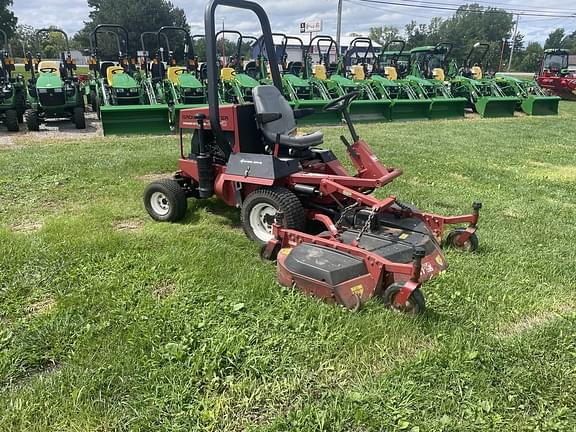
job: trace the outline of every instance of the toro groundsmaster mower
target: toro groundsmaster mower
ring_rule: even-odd
[[[23,123],[23,117],[26,107],[26,93],[25,84],[23,76],[19,74],[15,74],[15,66],[14,61],[11,55],[8,41],[6,33],[0,29],[0,34],[3,38],[0,48],[0,121],[3,121],[9,132],[15,132],[19,131],[19,123]]]
[[[576,74],[569,72],[568,68],[569,64],[569,51],[565,49],[546,49],[545,51],[537,81],[540,86],[550,93],[559,96],[563,99],[568,100],[576,100]]]
[[[36,35],[37,45],[41,46],[39,36],[44,33],[60,33],[64,37],[66,53],[62,52],[60,62],[42,60],[40,51],[33,60],[32,55],[28,52],[24,68],[32,74],[28,84],[28,103],[30,108],[26,113],[26,122],[29,131],[38,131],[41,123],[49,119],[68,119],[72,121],[77,129],[86,129],[84,106],[84,96],[78,79],[75,75],[76,65],[71,56],[67,34],[62,30],[50,28],[37,30]]]
[[[380,200],[371,195],[372,190],[385,186],[402,173],[399,169],[383,166],[367,143],[358,136],[347,109],[358,93],[349,93],[327,104],[325,110],[340,112],[346,120],[353,142],[341,137],[357,173],[351,176],[331,151],[317,148],[323,141],[323,133],[317,132],[300,136],[295,134],[295,117],[306,115],[306,111],[293,111],[282,94],[282,83],[275,55],[269,21],[261,5],[245,0],[211,0],[205,16],[209,107],[180,111],[181,138],[186,130],[193,130],[190,144],[180,141],[179,169],[174,178],[151,183],[144,192],[144,205],[151,217],[159,221],[177,221],[185,216],[188,198],[206,199],[216,195],[229,205],[240,208],[242,225],[248,237],[262,244],[261,257],[277,260],[279,282],[355,310],[374,295],[381,296],[389,307],[412,313],[422,312],[425,307],[421,284],[447,267],[440,243],[471,251],[477,248],[476,226],[481,205],[475,202],[472,214],[450,217],[421,212],[411,205],[401,203],[393,195]],[[273,85],[264,85],[253,88],[254,104],[219,106],[216,61],[215,12],[219,4],[251,10],[259,17],[270,62]],[[323,227],[318,231],[306,231],[306,221],[314,221]],[[444,237],[445,227],[450,224],[466,224]]]

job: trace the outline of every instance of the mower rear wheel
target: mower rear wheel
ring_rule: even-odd
[[[464,228],[457,228],[449,233],[444,244],[455,249],[467,252],[473,252],[477,250],[479,243],[478,236],[474,233],[463,243],[459,241],[459,237],[466,231]]]
[[[34,110],[28,110],[25,114],[26,119],[27,127],[29,131],[39,131],[40,129],[40,120],[39,116],[38,111]]]
[[[414,290],[404,305],[395,305],[395,298],[400,292],[404,284],[402,283],[394,283],[387,287],[382,295],[385,306],[393,310],[409,314],[416,315],[423,313],[425,309],[425,299],[420,289]]]
[[[244,231],[249,238],[261,244],[266,244],[272,237],[272,227],[276,213],[283,212],[283,220],[282,227],[297,230],[303,230],[305,226],[305,213],[302,204],[296,195],[287,189],[282,187],[271,187],[258,189],[249,194],[242,205],[241,216],[241,220]]]
[[[5,112],[5,123],[8,130],[8,131],[13,132],[18,132],[19,130],[18,113],[16,110],[10,109]]]
[[[184,218],[187,208],[187,200],[185,191],[180,186],[177,181],[169,179],[162,179],[154,182],[148,185],[144,193],[144,205],[148,213],[154,220],[164,222],[175,222]]]
[[[76,107],[73,111],[73,121],[75,125],[76,129],[86,129],[86,124],[84,108],[80,107]]]

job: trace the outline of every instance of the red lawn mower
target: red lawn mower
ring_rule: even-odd
[[[379,200],[370,194],[402,174],[399,169],[383,166],[367,143],[358,136],[347,109],[358,93],[350,93],[328,103],[324,110],[342,113],[353,141],[340,137],[357,172],[351,176],[331,151],[317,148],[324,140],[321,132],[297,136],[295,118],[313,113],[313,110],[293,110],[282,94],[282,85],[268,18],[260,5],[246,0],[211,0],[206,9],[206,39],[209,107],[183,110],[180,114],[180,150],[179,169],[173,179],[154,182],[147,187],[144,196],[144,204],[151,217],[159,221],[177,221],[185,216],[188,198],[206,199],[216,195],[226,203],[240,208],[242,225],[247,236],[262,245],[261,257],[277,261],[279,282],[357,311],[365,301],[375,295],[381,296],[387,306],[406,312],[419,313],[426,307],[420,284],[448,267],[440,243],[473,252],[478,246],[476,228],[481,203],[474,203],[472,214],[449,217],[422,212],[411,205],[400,203],[393,195]],[[219,106],[214,12],[219,5],[252,10],[260,20],[274,84],[255,87],[251,104]],[[447,224],[467,224],[452,231],[444,239],[444,231]],[[184,130],[193,130],[190,146],[184,144]]]

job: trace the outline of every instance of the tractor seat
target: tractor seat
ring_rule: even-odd
[[[110,66],[112,67],[108,67],[106,71],[107,75],[107,81],[109,86],[113,86],[113,76],[118,74],[122,74],[125,73],[123,68],[119,66]]]
[[[186,68],[182,66],[173,66],[168,68],[167,72],[167,76],[170,81],[175,85],[179,85],[179,75],[186,72]]]
[[[41,72],[47,72],[52,71],[55,75],[60,76],[60,70],[61,70],[60,66],[57,62],[53,61],[41,61],[38,65],[38,71]]]
[[[255,108],[262,132],[265,139],[269,144],[279,144],[288,147],[299,149],[306,149],[310,147],[319,145],[323,143],[323,133],[319,131],[313,133],[300,136],[295,136],[296,126],[294,112],[291,107],[281,93],[275,86],[267,85],[258,86],[253,89],[253,97]]]

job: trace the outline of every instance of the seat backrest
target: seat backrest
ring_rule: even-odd
[[[51,71],[58,76],[60,76],[60,64],[54,61],[48,61],[44,60],[46,61],[41,61],[38,65],[38,71],[41,72],[47,72]]]
[[[221,79],[225,81],[229,81],[234,80],[236,73],[235,68],[226,67],[221,69]]]
[[[321,64],[315,64],[313,68],[313,74],[317,79],[322,80],[327,80],[327,75],[325,66]]]
[[[262,85],[254,88],[252,93],[256,112],[258,114],[265,114],[267,113],[274,114],[278,113],[282,115],[280,119],[261,125],[262,130],[269,138],[274,139],[277,134],[284,135],[289,135],[295,130],[296,124],[293,110],[287,101],[281,93],[275,86],[269,85]]]
[[[186,71],[186,68],[182,66],[173,66],[168,68],[167,72],[167,76],[168,78],[173,84],[178,85],[179,83],[179,75],[185,71]]]
[[[122,67],[118,66],[112,66],[107,68],[106,73],[107,73],[107,77],[108,85],[111,86],[113,85],[113,76],[117,74],[121,74],[124,73],[124,69]]]
[[[303,62],[299,61],[293,61],[288,64],[288,68],[287,69],[288,73],[300,76],[304,67],[304,66]]]
[[[436,80],[440,81],[444,81],[445,79],[445,74],[443,69],[441,68],[434,68],[432,72],[433,78]]]
[[[351,70],[351,74],[352,76],[354,81],[364,81],[365,79],[365,74],[364,67],[361,65],[352,65]]]
[[[481,67],[477,66],[473,66],[471,69],[472,77],[476,80],[481,80],[483,77],[483,73]]]
[[[395,67],[389,66],[384,67],[385,75],[386,75],[388,79],[393,81],[397,80],[398,76],[397,72]]]

